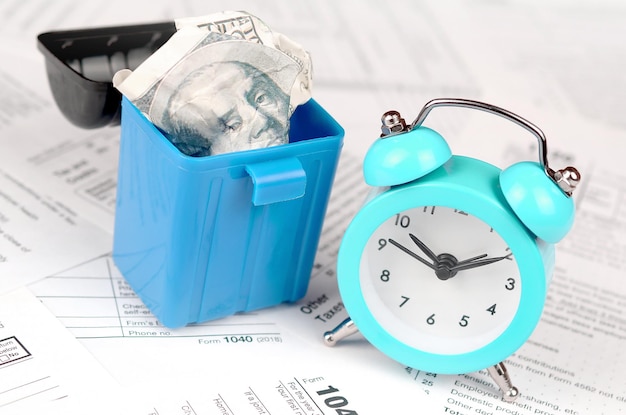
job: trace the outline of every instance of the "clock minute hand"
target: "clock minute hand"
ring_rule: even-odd
[[[456,265],[461,265],[472,262],[476,261],[476,260],[484,258],[488,256],[488,254],[482,254],[471,258],[460,261],[458,261]]]
[[[500,257],[481,259],[476,260],[471,262],[463,261],[463,262],[449,268],[450,271],[457,271],[469,269],[491,264],[502,260],[507,258],[511,256],[509,253],[508,255]]]
[[[390,238],[388,239],[389,243],[390,243],[409,255],[421,262],[429,267],[434,270],[436,270],[436,266],[413,252],[393,239]]]

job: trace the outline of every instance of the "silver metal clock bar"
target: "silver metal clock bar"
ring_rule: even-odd
[[[411,125],[409,129],[412,129],[422,124],[432,109],[443,106],[461,107],[480,110],[495,114],[512,121],[530,132],[536,137],[538,141],[539,159],[542,166],[549,171],[547,153],[547,141],[545,136],[541,129],[529,121],[514,113],[505,109],[486,103],[467,99],[453,98],[438,98],[427,102]]]
[[[548,164],[548,150],[546,137],[542,130],[533,123],[518,115],[501,107],[478,101],[458,98],[436,98],[426,103],[419,113],[414,121],[407,127],[405,122],[397,112],[393,111],[386,113],[383,119],[383,124],[390,123],[395,125],[383,128],[383,136],[385,131],[395,132],[395,129],[402,129],[411,130],[421,125],[433,108],[446,106],[451,107],[460,107],[480,110],[497,115],[511,121],[525,129],[535,136],[538,142],[539,161],[546,174],[555,181],[560,188],[569,196],[580,182],[580,174],[575,167],[569,166],[556,171],[550,168]]]
[[[341,323],[333,329],[324,333],[324,342],[329,346],[334,346],[338,341],[355,333],[358,332],[358,329],[352,320],[348,317]]]
[[[519,390],[514,386],[512,384],[510,377],[506,368],[503,362],[501,362],[493,366],[487,368],[488,372],[503,393],[503,399],[507,402],[513,402],[519,395]]]
[[[487,370],[490,375],[503,394],[503,400],[510,402],[514,401],[519,395],[519,391],[512,383],[507,370],[503,362],[501,362],[493,366],[487,368]],[[324,341],[327,346],[335,346],[337,342],[359,331],[358,329],[350,317],[346,318],[346,319],[333,329],[324,333]]]

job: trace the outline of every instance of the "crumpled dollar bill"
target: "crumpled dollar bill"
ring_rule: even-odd
[[[261,20],[245,12],[222,12],[206,16],[176,20],[177,32],[160,48],[133,71],[127,69],[117,72],[113,79],[114,86],[122,93],[154,124],[162,130],[167,138],[183,153],[192,156],[204,156],[266,147],[288,143],[289,119],[295,108],[311,98],[312,72],[310,56],[302,47],[281,34],[272,32]]]

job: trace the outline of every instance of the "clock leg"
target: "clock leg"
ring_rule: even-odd
[[[324,333],[324,342],[329,346],[334,346],[338,341],[355,333],[359,330],[358,329],[352,320],[348,317],[336,327],[332,330]]]
[[[503,399],[508,402],[512,402],[519,396],[519,392],[517,388],[513,386],[509,375],[507,370],[503,362],[497,364],[488,368],[487,369],[490,375],[503,393]]]

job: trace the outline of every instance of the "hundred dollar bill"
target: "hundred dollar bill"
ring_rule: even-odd
[[[273,47],[285,53],[298,63],[300,70],[290,91],[290,102],[291,110],[311,99],[312,75],[312,65],[310,55],[302,46],[280,33],[274,32],[260,19],[246,12],[238,11],[225,11],[202,16],[176,19],[175,24],[178,29],[189,26],[195,26],[211,32],[230,35],[236,38]]]
[[[258,19],[240,12],[234,12],[229,18],[224,12],[211,21],[205,18],[194,22],[184,19],[177,22],[178,30],[167,42],[136,69],[119,71],[113,78],[114,85],[155,124],[180,151],[190,156],[203,156],[266,147],[288,142],[289,118],[295,107],[310,99],[310,59],[306,52],[296,52],[297,46],[290,45],[289,53],[278,48],[277,44],[288,44],[281,35],[274,43],[275,35]],[[300,57],[307,57],[305,65]]]

